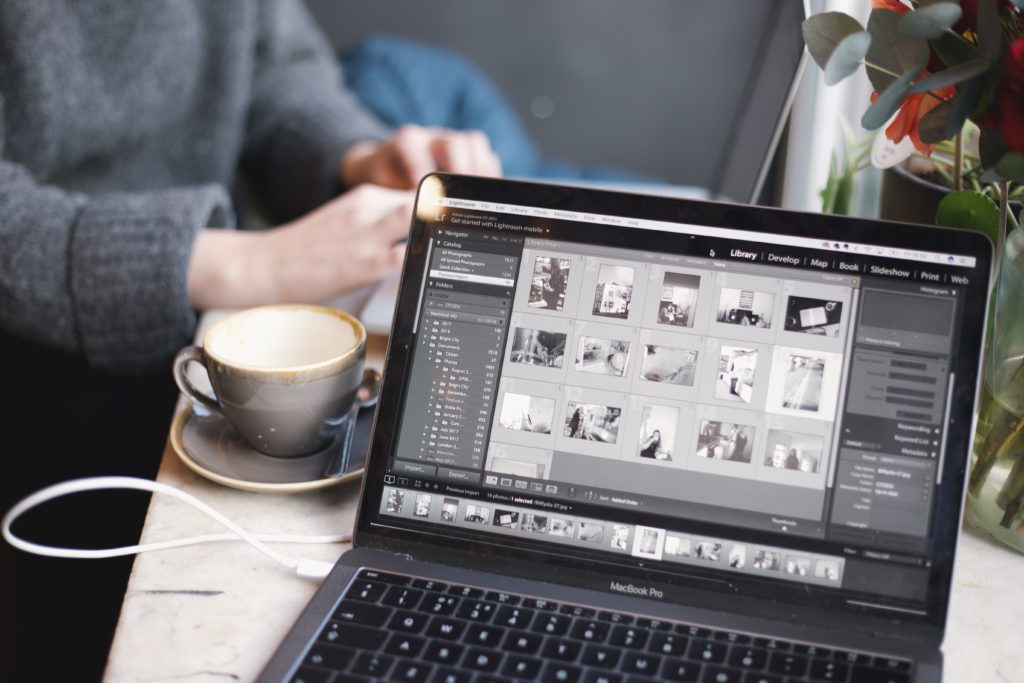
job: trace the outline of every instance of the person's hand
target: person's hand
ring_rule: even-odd
[[[413,198],[411,193],[366,185],[356,188],[291,223],[262,232],[250,233],[208,229],[201,232],[195,243],[189,269],[188,288],[193,306],[199,309],[218,307],[242,307],[285,302],[322,303],[340,294],[376,281],[400,268],[406,247],[401,241],[409,232]]]
[[[369,183],[397,189],[413,189],[424,175],[436,171],[488,176],[501,175],[501,164],[486,135],[479,131],[463,131],[407,125],[399,129],[390,139],[383,141],[366,141],[352,146],[343,159],[339,172],[340,181],[347,186]]]

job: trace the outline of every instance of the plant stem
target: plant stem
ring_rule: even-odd
[[[961,191],[963,188],[963,133],[961,128],[956,135],[955,141],[954,172],[953,176],[954,184],[954,191]]]

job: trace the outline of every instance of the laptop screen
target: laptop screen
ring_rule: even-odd
[[[505,182],[433,176],[421,188],[374,440],[373,461],[361,529],[402,529],[420,539],[461,539],[622,567],[624,577],[609,586],[624,593],[648,590],[627,577],[652,576],[671,582],[711,577],[740,592],[770,585],[776,598],[835,600],[851,608],[878,609],[928,617],[943,609],[959,514],[989,265],[985,242],[963,233],[918,227],[893,227],[803,214]]]

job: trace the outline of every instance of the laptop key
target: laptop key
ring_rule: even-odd
[[[424,630],[429,618],[426,614],[408,611],[397,611],[389,623],[389,629],[410,633],[418,633]]]
[[[694,662],[677,659],[669,659],[664,662],[661,672],[661,677],[666,680],[687,683],[692,683],[698,680],[701,668],[701,665]]]
[[[506,675],[515,678],[535,679],[539,674],[544,661],[537,658],[521,655],[510,655],[506,657],[502,672]]]
[[[908,683],[909,677],[907,673],[884,670],[871,667],[857,666],[851,671],[850,683]]]
[[[532,630],[547,635],[561,636],[566,634],[569,628],[570,622],[569,617],[556,614],[539,614],[533,623]]]
[[[587,672],[583,679],[583,683],[621,683],[623,679],[620,674],[592,670]]]
[[[627,625],[631,624],[635,621],[633,616],[617,612],[599,611],[597,617],[600,621],[607,621],[614,624]]]
[[[810,678],[816,681],[846,681],[849,669],[848,665],[843,663],[827,660],[815,660],[811,662],[810,671]]]
[[[452,586],[448,588],[448,592],[457,596],[472,599],[478,599],[484,597],[484,591],[467,586]]]
[[[378,581],[396,585],[404,586],[409,584],[410,579],[409,577],[376,570],[364,569],[358,573],[359,579]]]
[[[774,639],[754,638],[753,643],[755,647],[776,651],[788,650],[791,648],[790,644],[784,641],[779,641]]]
[[[688,637],[671,633],[659,632],[653,635],[648,649],[652,652],[664,655],[678,657],[682,656],[685,652],[688,641]]]
[[[723,631],[716,631],[713,636],[715,640],[720,640],[731,643],[740,645],[749,644],[752,642],[752,637],[733,632]]]
[[[599,643],[604,642],[610,630],[609,625],[603,622],[592,620],[576,620],[570,630],[570,637],[588,642]]]
[[[796,654],[805,655],[814,658],[822,658],[829,657],[832,652],[831,650],[823,647],[811,645],[796,644],[793,646],[793,650]]]
[[[733,648],[729,656],[728,661],[729,665],[735,667],[747,670],[759,670],[764,668],[768,658],[768,653],[767,651],[749,647],[738,646]]]
[[[524,599],[523,605],[530,608],[546,611],[557,611],[559,607],[559,604],[549,600],[537,598]]]
[[[444,668],[446,669],[438,669],[434,674],[431,683],[470,683],[473,675],[467,672]]]
[[[433,669],[430,665],[419,662],[408,660],[401,660],[396,664],[390,680],[406,683],[426,683],[429,679]]]
[[[339,605],[332,616],[332,620],[374,627],[379,627],[386,623],[392,612],[389,608],[351,600],[344,600]]]
[[[423,594],[423,591],[401,586],[391,586],[384,595],[381,601],[382,604],[405,609],[414,609],[419,602]]]
[[[807,670],[807,659],[803,656],[778,652],[772,654],[769,663],[769,671],[790,676],[803,676]]]
[[[710,637],[711,633],[709,629],[701,627],[683,624],[676,624],[675,631],[694,638],[706,638]]]
[[[448,616],[454,612],[459,603],[460,598],[455,596],[436,593],[431,592],[426,594],[419,608],[420,611],[427,612],[431,614]]]
[[[902,672],[908,672],[911,668],[911,664],[909,661],[892,658],[876,657],[874,660],[874,667],[886,670]]]
[[[715,666],[705,668],[705,669],[700,679],[701,683],[742,683],[744,672],[734,669]]]
[[[563,614],[582,619],[593,619],[596,615],[596,610],[576,605],[562,605],[558,611]]]
[[[439,581],[420,579],[414,579],[412,582],[412,587],[423,590],[439,592],[443,592],[447,590],[448,586],[447,584]]]
[[[499,603],[503,605],[511,605],[513,606],[521,604],[522,598],[519,596],[501,592],[490,591],[486,593],[485,598],[487,601]]]
[[[701,662],[717,664],[725,661],[726,656],[728,649],[728,645],[722,642],[703,640],[694,640],[691,645],[688,654],[688,658]]]
[[[784,679],[780,676],[779,676],[773,674],[749,672],[743,677],[743,683],[784,683]]]
[[[513,682],[506,678],[488,674],[478,674],[474,680],[474,683],[511,683]]]
[[[388,635],[385,631],[348,624],[343,624],[336,622],[330,622],[320,634],[319,641],[365,650],[378,650]]]
[[[406,657],[416,657],[424,647],[425,641],[421,638],[400,633],[393,633],[385,646],[384,650],[386,653]]]
[[[656,674],[661,666],[661,657],[647,653],[627,652],[624,656],[621,666],[622,670],[628,673],[634,673],[648,676]]]
[[[495,626],[479,624],[472,624],[467,631],[464,642],[471,645],[490,647],[497,647],[506,633],[505,629]]]
[[[357,657],[351,669],[353,673],[379,678],[385,677],[392,666],[394,659],[389,656],[379,654],[364,652]]]
[[[536,654],[540,649],[543,639],[541,636],[523,631],[511,631],[506,637],[504,644],[503,649],[508,651],[526,654]]]
[[[577,667],[559,663],[548,663],[545,667],[540,679],[545,683],[577,683],[580,679],[582,671]]]
[[[835,659],[842,662],[853,665],[867,665],[871,663],[872,657],[869,655],[861,653],[839,650],[834,650],[831,656]]]
[[[621,651],[611,647],[592,645],[587,645],[583,653],[582,663],[588,666],[604,668],[615,668],[617,665],[622,655]]]
[[[377,602],[388,588],[387,584],[371,581],[360,580],[353,584],[347,592],[345,598],[352,599],[373,603]]]
[[[303,666],[298,669],[293,677],[289,679],[289,683],[327,683],[333,675],[332,671]]]
[[[467,652],[463,660],[462,664],[465,668],[490,673],[495,671],[498,667],[501,661],[502,656],[499,652],[492,650],[487,650],[480,648],[470,648]]]
[[[490,622],[496,611],[496,606],[492,603],[488,603],[483,601],[463,600],[456,611],[456,616],[465,619],[481,622]]]
[[[613,629],[609,640],[610,644],[621,647],[638,649],[644,647],[649,637],[649,633],[637,627],[620,625]]]
[[[465,623],[453,618],[443,617],[433,617],[425,634],[431,637],[457,641],[465,629]]]
[[[671,624],[662,620],[650,618],[638,618],[636,624],[641,628],[656,631],[667,630],[671,629]]]
[[[582,648],[582,644],[578,642],[564,639],[553,638],[548,640],[543,650],[543,656],[550,659],[554,659],[567,662],[573,662],[578,658]]]
[[[528,627],[534,616],[534,611],[523,607],[507,606],[507,605],[499,608],[494,619],[494,623],[503,626],[520,629]]]
[[[429,644],[424,653],[423,658],[429,661],[441,664],[454,665],[458,662],[465,649],[465,646],[443,642],[433,642]]]
[[[309,652],[304,662],[305,664],[337,670],[344,670],[355,656],[355,651],[347,648],[331,645],[324,643],[315,643]]]

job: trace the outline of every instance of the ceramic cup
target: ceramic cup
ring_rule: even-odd
[[[243,310],[214,325],[205,335],[201,346],[189,345],[176,354],[173,369],[175,381],[184,395],[209,409],[220,412],[250,445],[269,456],[298,457],[320,451],[335,439],[355,401],[365,359],[366,330],[353,316],[327,307],[304,305],[272,305]],[[211,396],[196,388],[185,373],[191,361],[204,366],[216,396]]]

